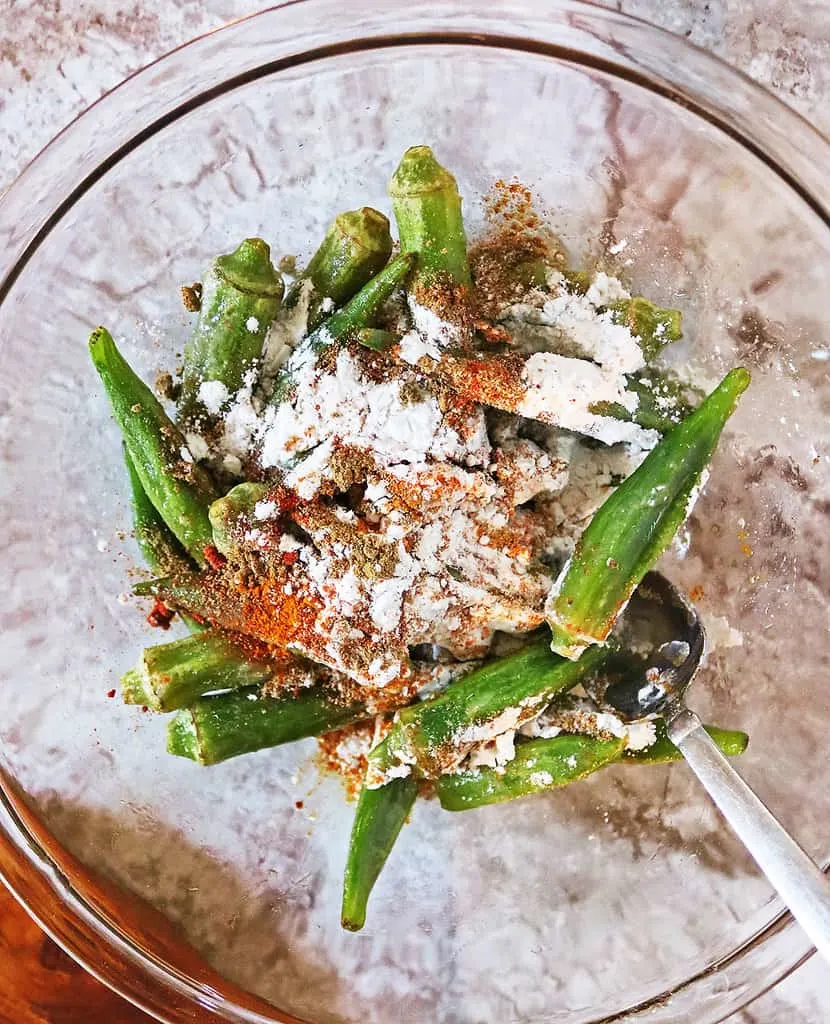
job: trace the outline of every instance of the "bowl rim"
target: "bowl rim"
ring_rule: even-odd
[[[454,0],[410,0],[404,11],[395,0],[288,0],[193,38],[128,77],[69,123],[26,167],[0,200],[0,305],[8,298],[22,269],[76,202],[122,158],[187,112],[258,78],[336,56],[406,45],[445,45],[512,50],[576,64],[620,78],[663,96],[715,126],[766,164],[830,228],[830,184],[819,170],[830,163],[830,142],[808,121],[741,72],[693,44],[654,25],[587,0],[482,0],[474,8]],[[160,1021],[177,1024],[192,1020],[195,1008],[207,1022],[243,1024],[299,1024],[298,1019],[224,984],[217,976],[201,982],[142,944],[139,931],[124,922],[97,894],[72,857],[41,824],[5,767],[0,745],[0,878],[45,932],[100,981]],[[592,1024],[631,1021],[693,1020],[698,1024],[723,1020],[778,983],[814,952],[780,902],[773,902],[773,918],[743,945],[669,990],[623,1012],[593,1020]],[[754,976],[717,994],[713,1005],[700,1006],[706,980],[738,967]],[[227,54],[234,53],[236,73],[226,77]],[[717,97],[728,94],[731,108],[726,111]],[[563,41],[577,34],[580,49]],[[670,999],[670,1018],[660,1015]]]

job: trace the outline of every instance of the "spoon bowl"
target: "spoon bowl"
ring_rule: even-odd
[[[679,706],[700,662],[705,647],[705,633],[696,609],[673,583],[660,573],[652,571],[645,576],[630,600],[617,631],[622,647],[637,653],[648,651],[642,673],[633,674],[608,686],[602,700],[629,721],[656,715],[670,716],[671,710]]]

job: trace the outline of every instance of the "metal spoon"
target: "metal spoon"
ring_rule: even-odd
[[[643,675],[613,683],[604,692],[603,701],[629,720],[659,713],[664,718],[668,735],[787,906],[822,955],[830,961],[830,880],[801,848],[735,770],[707,734],[698,716],[684,705],[684,696],[698,666],[704,648],[704,632],[696,610],[667,578],[653,571],[645,576],[627,608],[619,629],[622,643],[637,650],[652,646]]]

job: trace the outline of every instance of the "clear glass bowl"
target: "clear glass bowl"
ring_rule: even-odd
[[[189,44],[130,79],[58,136],[0,201],[0,393],[3,409],[2,529],[5,569],[0,860],[7,882],[56,939],[103,980],[163,1020],[365,1022],[556,1022],[720,1020],[779,979],[810,952],[807,944],[684,767],[611,770],[558,794],[449,818],[434,804],[419,805],[374,895],[367,930],[356,937],[338,929],[339,884],[352,812],[334,779],[319,781],[308,761],[313,744],[266,752],[207,770],[163,754],[164,721],[106,698],[150,633],[136,609],[118,602],[134,560],[118,438],[86,355],[86,335],[101,320],[125,339],[126,354],[147,372],[171,357],[188,332],[176,285],[198,279],[203,260],[245,234],[263,234],[278,252],[308,254],[333,213],[365,202],[384,207],[386,181],[405,146],[429,141],[460,179],[471,229],[483,222],[481,195],[496,178],[515,175],[531,186],[577,262],[600,260],[653,298],[685,309],[688,339],[675,355],[708,382],[736,361],[751,365],[755,378],[691,523],[692,551],[667,567],[697,594],[719,643],[692,695],[705,716],[753,734],[741,769],[814,857],[827,862],[830,797],[826,774],[830,473],[828,459],[827,302],[830,295],[829,146],[806,123],[737,73],[680,40],[609,10],[568,2],[453,3],[309,0],[265,12]]]

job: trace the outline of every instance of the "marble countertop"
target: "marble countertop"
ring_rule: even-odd
[[[145,63],[196,35],[256,9],[244,0],[142,0],[141,4],[114,0],[0,0],[0,152],[4,155],[0,175],[0,191],[61,128],[108,89]],[[830,135],[830,4],[823,0],[677,0],[607,0],[609,5],[658,24],[715,53],[772,90],[826,133]],[[736,1024],[819,1024],[827,1018],[824,1008],[830,1001],[830,969],[815,957],[779,985],[733,1019]]]

